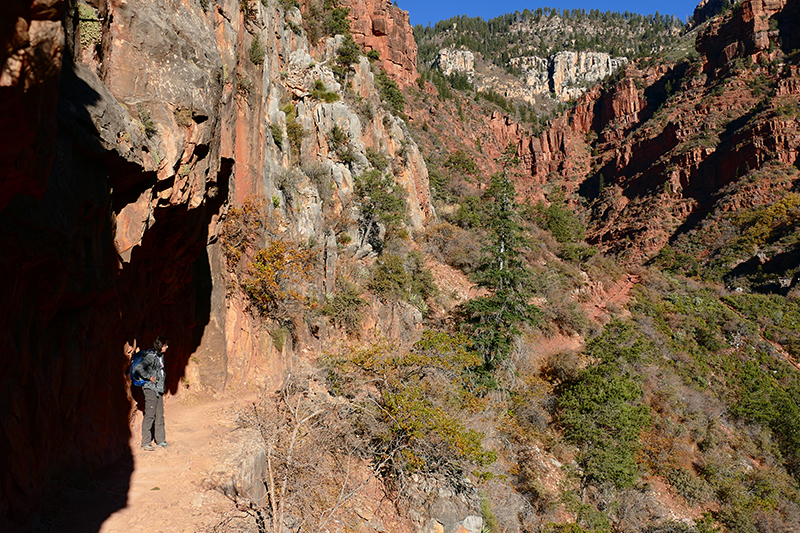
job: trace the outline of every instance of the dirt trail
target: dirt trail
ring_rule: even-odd
[[[204,485],[208,474],[227,451],[225,447],[225,436],[234,430],[233,421],[237,407],[251,401],[255,397],[198,400],[185,394],[165,397],[165,415],[169,447],[149,452],[140,449],[142,413],[137,410],[131,424],[131,448],[133,452],[133,470],[127,495],[127,505],[107,518],[99,529],[99,533],[168,533],[201,531],[218,522],[221,516],[233,506],[222,494]]]
[[[169,447],[147,452],[142,450],[140,444],[142,413],[136,410],[132,421],[130,446],[133,454],[132,458],[112,466],[88,487],[71,487],[59,496],[70,509],[62,509],[45,521],[40,531],[120,533],[172,533],[205,531],[218,522],[225,513],[231,510],[232,504],[224,495],[206,485],[209,474],[228,452],[226,436],[234,430],[233,420],[238,407],[255,400],[254,394],[220,399],[195,397],[182,390],[177,396],[165,396],[164,407]]]

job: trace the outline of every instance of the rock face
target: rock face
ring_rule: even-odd
[[[705,73],[713,73],[725,64],[735,59],[752,56],[755,61],[764,56],[768,58],[770,43],[776,44],[779,34],[790,41],[778,43],[787,53],[795,48],[788,48],[799,41],[796,31],[792,31],[790,20],[796,16],[797,8],[791,1],[782,16],[775,16],[787,7],[786,0],[756,0],[741,3],[729,15],[715,19],[702,35],[698,38],[697,49],[705,57]]]
[[[549,96],[561,101],[570,101],[580,96],[591,86],[613,74],[629,62],[626,57],[613,57],[606,53],[583,51],[561,51],[547,58],[532,56],[513,57],[508,64],[522,72],[522,83],[500,79],[493,75],[476,76],[474,54],[469,50],[450,47],[440,50],[432,66],[439,69],[445,76],[456,72],[465,73],[470,81],[475,83],[479,90],[494,90],[506,97],[520,99],[533,103],[535,96]]]
[[[409,20],[408,12],[393,6],[391,0],[344,0],[341,5],[350,8],[351,31],[355,41],[367,51],[375,50],[379,52],[382,65],[389,75],[403,87],[415,83],[418,76],[417,67],[417,47]]]
[[[64,0],[42,1],[13,0],[3,7],[3,15],[0,21],[0,90],[2,94],[0,113],[7,122],[16,126],[0,129],[0,210],[16,195],[22,193],[42,198],[45,192],[47,179],[52,163],[56,127],[55,114],[56,97],[65,41],[65,32],[61,21],[65,6]]]
[[[775,176],[792,175],[800,152],[800,130],[792,112],[799,85],[797,69],[790,65],[774,73],[757,66],[759,61],[777,59],[785,34],[780,28],[787,28],[789,40],[795,38],[793,29],[800,21],[796,3],[751,1],[747,1],[724,17],[714,20],[697,39],[697,49],[702,55],[701,63],[686,63],[642,71],[630,66],[620,81],[604,87],[597,86],[579,98],[572,112],[556,120],[540,136],[532,137],[519,133],[515,125],[500,115],[491,121],[497,134],[517,143],[529,174],[517,184],[520,194],[536,199],[541,198],[542,185],[560,175],[562,189],[592,203],[593,219],[597,221],[588,233],[589,240],[602,248],[632,253],[632,257],[647,258],[658,252],[692,215],[714,209],[723,189],[767,164]],[[758,79],[775,86],[773,97],[766,101],[759,94]],[[742,207],[758,200],[751,196],[728,200]],[[751,67],[739,70],[733,67],[736,59]],[[724,91],[713,89],[724,84]]]
[[[474,80],[475,73],[474,64],[475,58],[472,52],[464,48],[456,49],[452,47],[446,48],[440,50],[434,62],[433,66],[441,71],[444,75],[448,76],[456,72],[465,73],[470,81]]]
[[[408,192],[411,229],[420,229],[432,216],[425,165],[403,122],[382,109],[368,60],[362,59],[348,75],[360,105],[315,100],[310,93],[316,79],[343,97],[342,88],[329,68],[338,43],[330,38],[321,58],[314,58],[302,32],[300,10],[230,0],[203,2],[132,0],[97,1],[86,17],[71,0],[12,1],[0,18],[0,137],[0,179],[0,272],[7,286],[0,315],[3,387],[0,391],[0,530],[12,529],[31,520],[52,480],[130,457],[129,415],[141,391],[130,391],[125,379],[131,346],[147,347],[159,333],[171,339],[167,371],[170,392],[187,385],[212,392],[281,382],[284,372],[331,335],[324,323],[298,331],[279,346],[241,298],[226,290],[230,281],[218,237],[230,210],[253,198],[263,198],[285,234],[295,241],[314,242],[325,266],[317,291],[332,291],[338,269],[351,252],[369,256],[371,249],[339,250],[331,219],[360,242],[358,202],[353,196],[355,176],[368,169],[367,146],[394,162],[396,182]],[[407,15],[386,3],[360,4],[370,20],[370,33],[361,33],[380,52],[389,73],[408,84],[417,77]],[[377,309],[374,324],[387,330],[417,327],[407,313]],[[348,132],[351,157],[344,161],[331,147],[329,136],[335,125]]]
[[[583,51],[563,51],[555,54],[546,59],[534,56],[513,58],[509,61],[512,66],[521,70],[527,85],[533,94],[544,94],[551,93],[558,99],[562,101],[568,101],[576,98],[585,92],[587,88],[614,73],[628,62],[627,58],[621,57],[613,57],[606,53]]]

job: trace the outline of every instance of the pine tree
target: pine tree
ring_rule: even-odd
[[[493,200],[486,223],[489,234],[489,243],[484,250],[484,255],[476,272],[475,279],[478,286],[488,290],[490,294],[469,301],[465,308],[467,319],[465,325],[472,337],[474,347],[483,359],[483,371],[488,373],[494,371],[499,363],[508,358],[513,347],[514,338],[521,333],[520,325],[537,323],[540,312],[536,306],[529,303],[532,294],[530,272],[521,256],[521,252],[527,245],[517,211],[516,195],[514,185],[508,176],[508,167],[518,163],[513,145],[509,145],[502,160],[505,169],[493,177],[485,196]]]

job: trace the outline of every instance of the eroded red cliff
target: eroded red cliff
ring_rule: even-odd
[[[416,82],[418,76],[417,67],[417,46],[414,40],[408,12],[392,5],[391,0],[343,0],[342,5],[350,8],[351,31],[356,42],[367,51],[376,50],[380,55],[380,62],[389,75],[402,86],[407,86]]]

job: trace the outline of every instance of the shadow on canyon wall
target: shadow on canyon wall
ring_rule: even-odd
[[[115,248],[116,208],[127,190],[147,191],[170,186],[169,180],[158,182],[155,174],[123,160],[115,151],[103,149],[95,139],[98,133],[89,108],[103,97],[77,72],[82,68],[66,59],[59,82],[58,121],[52,168],[43,197],[31,186],[30,194],[16,194],[0,212],[0,277],[4,285],[0,307],[0,384],[0,531],[97,532],[109,515],[126,506],[133,465],[130,422],[132,401],[128,391],[125,343],[148,347],[158,334],[170,337],[171,347],[167,367],[169,392],[176,392],[190,356],[196,349],[210,315],[211,273],[206,249],[209,220],[226,198],[230,168],[218,180],[220,193],[197,208],[158,202],[150,226],[126,263]],[[127,183],[115,197],[115,184]]]

